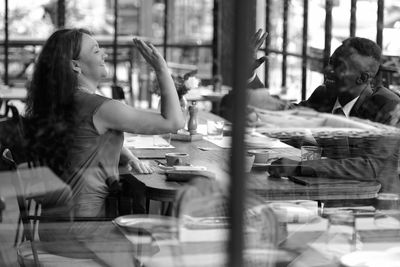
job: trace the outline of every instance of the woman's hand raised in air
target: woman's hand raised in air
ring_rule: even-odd
[[[158,72],[162,70],[167,70],[167,65],[163,57],[159,52],[154,46],[153,44],[149,43],[137,38],[134,38],[133,41],[134,44],[144,58],[145,58],[146,62],[152,66],[156,72]]]

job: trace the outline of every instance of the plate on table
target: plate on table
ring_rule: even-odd
[[[229,226],[229,219],[230,218],[221,216],[219,217],[194,217],[187,215],[183,215],[182,219],[184,227],[185,227],[189,229],[216,229],[223,228],[227,229]]]
[[[400,264],[400,247],[395,247],[389,249],[385,251],[358,251],[347,254],[341,257],[340,262],[342,266],[349,267],[383,267],[381,266],[390,267],[398,267]]]
[[[126,215],[115,218],[114,222],[117,226],[121,227],[127,230],[145,230],[151,232],[163,230],[167,230],[169,231],[172,229],[177,229],[178,225],[177,219],[172,217],[161,216],[151,215],[153,216],[139,215]]]

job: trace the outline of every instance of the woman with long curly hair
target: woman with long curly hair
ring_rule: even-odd
[[[129,164],[140,172],[147,173],[153,171],[123,147],[123,132],[142,134],[153,134],[174,132],[183,127],[184,121],[175,87],[165,61],[153,45],[138,39],[133,40],[134,45],[146,60],[155,70],[161,90],[161,114],[136,109],[123,103],[95,94],[100,81],[107,76],[105,61],[106,55],[88,30],[80,29],[62,29],[53,33],[45,43],[36,63],[32,80],[29,88],[26,113],[28,122],[27,133],[29,137],[29,146],[34,155],[51,168],[70,188],[71,192],[60,192],[47,196],[42,205],[42,214],[48,216],[68,216],[72,214],[76,217],[105,217],[105,199],[110,191],[110,185],[118,181],[118,163]],[[96,248],[91,247],[94,242],[85,242],[99,235],[111,239],[113,235],[102,228],[94,227],[89,224],[74,222],[67,231],[69,236],[84,242],[96,253]],[[65,230],[49,229],[40,229],[40,239],[45,240],[59,240],[66,236]],[[117,263],[121,266],[122,256],[118,255],[115,259],[108,252],[107,256],[100,256],[101,260],[113,264]],[[105,245],[109,250],[111,245],[104,241]]]

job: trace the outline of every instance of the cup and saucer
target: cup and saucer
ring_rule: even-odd
[[[268,166],[271,165],[272,162],[278,158],[272,157],[274,158],[270,157],[270,153],[268,150],[264,149],[260,149],[258,150],[250,150],[249,149],[248,154],[253,155],[255,156],[253,166],[253,168],[263,168]]]
[[[166,153],[165,156],[165,160],[156,160],[160,169],[165,171],[168,170],[173,170],[175,166],[191,166],[189,154],[185,153],[175,152],[171,153]]]

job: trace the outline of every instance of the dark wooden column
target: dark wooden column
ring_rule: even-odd
[[[213,39],[212,48],[213,58],[212,73],[213,77],[218,77],[216,76],[221,75],[221,57],[222,47],[221,45],[222,41],[221,26],[222,28],[221,19],[221,0],[214,0],[213,15]]]
[[[328,65],[331,51],[332,30],[332,11],[333,5],[332,0],[325,0],[326,5],[325,7],[326,11],[325,22],[325,46],[324,51],[323,66],[325,67]]]
[[[65,4],[65,0],[58,0],[57,3],[57,27],[59,28],[63,28],[65,25],[65,11],[66,13]]]
[[[138,32],[137,32],[133,34],[137,34],[141,36],[149,37],[153,37],[152,23],[153,21],[152,12],[152,8],[154,0],[145,0],[147,1],[142,1],[139,10],[139,23]]]
[[[307,81],[307,66],[308,58],[307,54],[308,38],[308,11],[309,1],[307,0],[303,0],[303,26],[302,39],[303,37],[302,44],[302,81],[301,94],[301,98],[302,100],[306,99]]]
[[[288,20],[289,8],[290,0],[284,0],[283,5],[283,34],[282,39],[283,37],[282,48],[282,64],[281,68],[282,72],[282,81],[281,79],[282,93],[284,94],[286,93],[286,89],[287,71],[287,57],[288,37]]]
[[[113,95],[116,95],[114,91],[115,90],[114,87],[115,86],[117,85],[117,63],[118,37],[118,0],[114,0],[114,30],[113,49],[113,67],[114,71],[113,76]]]
[[[384,19],[384,0],[378,0],[377,13],[377,34],[376,41],[378,45],[382,48],[383,42],[383,37]]]
[[[231,220],[229,251],[229,258],[227,266],[236,267],[243,267],[243,226],[244,222],[243,218],[243,214],[245,199],[245,187],[246,176],[244,170],[244,154],[245,146],[244,142],[245,124],[246,91],[249,68],[249,62],[250,52],[248,48],[248,42],[250,38],[254,33],[255,27],[255,13],[256,0],[230,0],[233,4],[233,24],[231,25],[233,42],[230,44],[233,48],[233,72],[233,93],[233,124],[232,129],[233,133],[232,140],[232,155],[230,165],[231,182],[230,183],[230,192],[229,209]]]
[[[5,7],[4,26],[5,33],[4,56],[4,81],[5,85],[8,85],[9,83],[9,79],[8,75],[9,69],[8,70],[9,61],[9,57],[8,59],[9,53],[9,36],[8,15],[9,17],[8,10],[9,12],[8,4],[8,0],[5,0]]]
[[[164,28],[163,45],[163,55],[166,61],[167,59],[167,50],[168,40],[169,16],[169,7],[168,0],[164,0],[164,6],[165,4],[164,11]]]
[[[265,72],[264,70],[265,76],[265,87],[268,88],[269,88],[269,57],[268,59],[270,46],[271,34],[270,28],[271,20],[270,22],[271,8],[271,0],[266,0],[266,13],[265,17],[266,21],[265,22],[265,30],[268,34],[268,35],[265,42],[265,54],[267,57],[265,63]]]
[[[356,34],[356,18],[357,4],[357,0],[351,0],[350,18],[350,37],[354,37]]]

